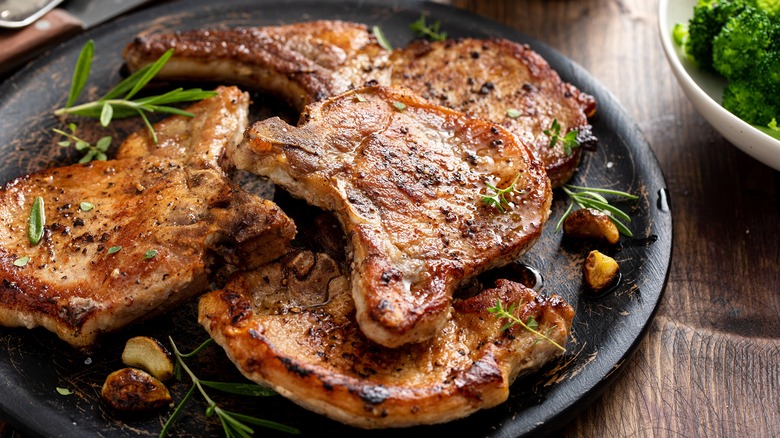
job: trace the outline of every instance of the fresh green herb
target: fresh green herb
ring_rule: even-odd
[[[616,226],[620,233],[629,237],[633,237],[633,233],[621,220],[627,222],[631,222],[631,218],[624,212],[616,207],[610,205],[608,200],[602,195],[611,195],[635,200],[639,197],[625,192],[615,190],[599,188],[591,188],[572,185],[566,185],[562,188],[572,201],[568,208],[557,224],[555,230],[557,232],[566,218],[572,211],[574,204],[576,204],[581,208],[592,208],[608,215],[610,219]]]
[[[80,210],[84,212],[87,212],[93,209],[94,208],[94,204],[91,203],[86,201],[84,201],[80,203]]]
[[[146,259],[150,259],[155,257],[158,253],[158,251],[153,249],[149,250],[147,250],[144,255],[145,260]]]
[[[121,250],[123,248],[120,246],[113,246],[108,249],[107,254],[113,254]]]
[[[508,206],[510,205],[505,196],[506,194],[510,194],[514,191],[516,183],[520,176],[519,172],[512,183],[507,187],[503,189],[499,189],[489,183],[485,183],[487,187],[495,193],[483,195],[482,194],[481,201],[498,209],[501,213],[505,213],[504,205]]]
[[[65,396],[74,394],[73,393],[73,392],[67,388],[57,387],[56,390],[59,394]]]
[[[42,237],[45,223],[44,200],[38,195],[34,200],[31,210],[28,222],[28,239],[31,245],[37,245],[40,241]]]
[[[353,93],[355,97],[358,102],[366,102],[366,99],[355,90],[353,90]]]
[[[386,50],[393,50],[393,47],[387,39],[379,26],[372,26],[372,32],[375,36],[379,45]]]
[[[60,141],[58,144],[63,147],[69,147],[72,143],[78,152],[86,150],[85,154],[79,161],[79,163],[85,163],[95,159],[102,161],[107,160],[106,152],[110,146],[112,139],[110,136],[105,136],[99,139],[94,146],[88,142],[76,136],[77,126],[71,122],[68,126],[70,133],[55,128],[53,131],[58,134],[65,136],[68,140]]]
[[[282,424],[228,411],[219,407],[214,400],[209,397],[204,388],[207,387],[234,394],[260,396],[274,395],[276,393],[256,385],[222,383],[199,380],[182,359],[192,356],[213,342],[209,339],[191,353],[183,354],[179,351],[172,338],[169,337],[170,342],[179,368],[187,373],[191,380],[193,385],[166,422],[160,434],[160,438],[167,436],[172,425],[180,415],[184,407],[197,388],[207,403],[206,416],[210,417],[216,414],[220,421],[227,437],[248,437],[254,434],[254,430],[249,425],[256,425],[292,434],[300,434],[299,430]],[[250,386],[257,387],[250,390]]]
[[[25,256],[17,258],[13,261],[13,265],[19,267],[23,267],[27,265],[29,261],[29,256]]]
[[[578,130],[574,129],[571,130],[561,137],[561,126],[556,118],[553,120],[550,128],[543,131],[544,134],[550,137],[549,149],[555,147],[558,142],[561,141],[564,149],[564,153],[568,156],[572,155],[572,150],[580,146],[578,139],[577,141]]]
[[[564,353],[566,349],[551,339],[545,334],[540,333],[538,330],[539,326],[537,321],[533,317],[529,317],[527,321],[525,322],[514,316],[515,309],[523,306],[522,299],[516,307],[515,304],[510,304],[508,308],[504,308],[503,305],[498,298],[494,307],[486,309],[491,313],[495,313],[496,318],[505,318],[509,320],[505,325],[501,327],[501,331],[505,331],[514,325],[518,324],[538,337],[549,342]],[[549,335],[549,328],[547,332]]]
[[[401,102],[396,101],[394,102],[393,103],[394,108],[395,107],[397,111],[401,112],[402,111],[406,108],[406,106],[405,104]]]
[[[82,48],[74,73],[71,91],[66,106],[55,111],[55,115],[71,115],[95,118],[100,120],[101,125],[106,126],[114,119],[141,116],[155,143],[157,143],[157,137],[151,124],[147,117],[147,113],[157,112],[175,114],[192,117],[192,113],[171,106],[169,104],[201,100],[216,95],[215,91],[205,91],[199,88],[183,90],[181,87],[163,94],[134,99],[135,95],[151,81],[164,66],[173,54],[173,49],[169,50],[153,63],[137,71],[122,81],[101,98],[96,101],[73,106],[81,93],[88,77],[91,66],[94,50],[93,44],[91,40]]]
[[[444,41],[447,37],[447,32],[440,32],[440,20],[430,25],[426,25],[425,15],[421,14],[420,18],[408,27],[414,32],[416,36],[425,37],[435,41]]]
[[[511,118],[515,119],[521,116],[521,112],[519,110],[512,108],[510,108],[506,110],[506,115]]]

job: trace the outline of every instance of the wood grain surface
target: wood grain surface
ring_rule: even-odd
[[[657,27],[658,0],[452,0],[453,5],[506,24],[548,44],[581,65],[612,92],[639,124],[660,162],[667,181],[674,223],[672,267],[662,304],[648,334],[620,377],[596,402],[578,416],[562,431],[562,436],[607,437],[760,437],[780,436],[780,201],[780,174],[743,153],[727,142],[700,116],[678,86],[662,52]]]
[[[441,1],[508,25],[544,42],[581,65],[613,93],[643,130],[660,162],[666,178],[674,221],[674,245],[671,271],[663,302],[645,340],[610,388],[598,400],[574,418],[559,434],[568,437],[734,437],[780,436],[780,201],[780,174],[732,147],[700,116],[678,86],[663,55],[657,29],[657,0],[455,0]],[[0,421],[0,437],[20,436]]]

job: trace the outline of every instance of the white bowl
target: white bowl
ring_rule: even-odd
[[[674,43],[672,35],[673,28],[676,23],[687,23],[692,16],[697,0],[660,0],[659,13],[659,30],[664,51],[678,81],[683,90],[703,117],[722,135],[730,142],[749,155],[776,170],[780,170],[780,141],[763,132],[742,120],[725,109],[720,104],[723,90],[726,84],[725,79],[701,70],[689,60],[681,48]]]

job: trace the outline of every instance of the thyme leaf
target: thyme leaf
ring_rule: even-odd
[[[17,258],[13,261],[13,265],[17,267],[23,267],[27,265],[29,261],[29,256],[25,256]]]
[[[63,136],[67,139],[57,143],[63,147],[67,147],[74,145],[75,149],[79,151],[86,150],[85,154],[79,161],[79,163],[85,163],[96,159],[102,161],[108,160],[106,153],[112,141],[112,136],[107,136],[101,137],[94,145],[76,136],[77,126],[71,122],[68,126],[70,133],[55,128],[52,131]]]
[[[246,437],[253,435],[255,431],[247,424],[264,427],[292,434],[301,434],[298,429],[275,422],[225,410],[219,407],[214,400],[209,397],[204,388],[208,387],[233,394],[262,396],[273,395],[277,393],[253,384],[233,384],[200,380],[186,364],[184,358],[193,356],[212,343],[210,338],[193,351],[183,355],[178,349],[172,338],[168,337],[170,342],[177,362],[177,366],[189,376],[193,385],[168,419],[165,424],[160,434],[160,438],[167,436],[173,424],[180,415],[183,407],[191,398],[196,389],[200,392],[208,405],[206,412],[207,417],[217,416],[225,432],[226,436],[231,437],[235,436]],[[250,386],[257,387],[250,390]]]
[[[564,149],[564,153],[568,156],[572,155],[573,149],[580,147],[580,143],[577,139],[578,134],[578,130],[572,129],[561,137],[561,126],[556,117],[552,122],[550,127],[542,132],[550,138],[549,148],[554,148],[559,141],[562,143]]]
[[[147,250],[144,254],[144,259],[150,259],[155,257],[158,253],[158,251],[154,249],[149,249],[151,250]]]
[[[560,229],[564,221],[572,211],[575,204],[582,208],[591,208],[606,214],[615,225],[620,233],[629,237],[633,237],[633,232],[621,221],[632,222],[629,215],[615,206],[611,205],[604,195],[610,195],[634,200],[638,199],[638,196],[625,192],[610,189],[598,188],[593,188],[571,185],[566,185],[561,189],[570,197],[572,201],[563,216],[559,219],[555,229],[556,232]]]
[[[395,108],[396,110],[400,112],[404,110],[406,107],[406,105],[404,103],[396,101],[395,100],[392,104]]]
[[[523,305],[522,300],[521,300],[516,307],[513,303],[507,308],[504,307],[501,301],[497,298],[495,307],[487,308],[488,312],[493,313],[499,319],[504,318],[509,320],[501,329],[501,331],[506,330],[512,326],[518,324],[541,339],[546,340],[558,349],[565,353],[566,349],[548,337],[550,329],[547,330],[547,334],[543,334],[538,331],[539,325],[537,321],[533,317],[529,317],[526,323],[514,315],[515,309]]]
[[[505,195],[512,193],[515,189],[515,185],[520,176],[519,172],[515,178],[509,186],[503,189],[499,189],[489,183],[485,183],[489,190],[493,191],[493,194],[486,194],[481,196],[481,201],[496,208],[502,213],[506,211],[503,205],[509,206],[510,204],[506,199]]]
[[[506,115],[511,118],[515,119],[521,116],[521,112],[518,110],[514,108],[510,108],[506,110]]]
[[[440,30],[440,21],[436,21],[430,25],[426,24],[425,15],[421,14],[420,18],[408,26],[413,31],[416,36],[422,37],[426,37],[434,41],[444,41],[447,37],[447,33]]]

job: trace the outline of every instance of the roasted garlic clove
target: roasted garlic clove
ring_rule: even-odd
[[[168,390],[163,383],[145,371],[134,368],[124,368],[110,374],[103,385],[101,395],[104,401],[112,408],[123,411],[138,411],[158,409],[172,405],[172,399]]]
[[[592,250],[588,255],[585,261],[583,268],[584,279],[586,284],[589,289],[596,293],[601,292],[615,284],[619,277],[619,265],[614,259],[596,250]]]
[[[570,237],[586,239],[601,240],[608,242],[610,244],[616,244],[619,240],[619,231],[608,215],[600,211],[589,208],[583,208],[573,212],[564,220],[563,227],[564,233]]]
[[[169,353],[157,340],[149,337],[139,336],[128,340],[122,355],[122,362],[127,366],[139,368],[148,372],[160,381],[165,381],[169,379],[173,376],[174,366]]]

